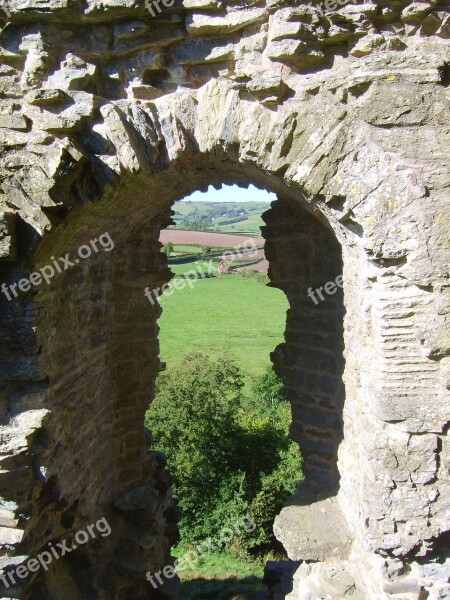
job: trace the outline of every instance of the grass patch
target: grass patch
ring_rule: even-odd
[[[189,351],[196,350],[214,355],[221,351],[229,351],[237,360],[246,376],[260,374],[270,362],[269,355],[283,339],[288,302],[283,292],[274,288],[270,288],[235,274],[231,274],[208,279],[199,279],[193,283],[193,290],[187,286],[181,290],[175,290],[171,296],[162,295],[159,300],[163,309],[163,314],[159,320],[160,332],[160,352],[162,360],[169,363],[177,361]],[[172,265],[171,269],[181,274],[189,269],[189,265]]]
[[[259,213],[255,215],[250,215],[246,220],[232,224],[222,225],[219,226],[220,230],[226,233],[250,233],[253,235],[261,235],[261,227],[266,225]]]
[[[209,260],[196,259],[185,263],[175,264],[169,262],[169,269],[177,275],[182,275],[187,272],[191,270],[198,270],[198,267],[201,267],[204,272],[207,273],[209,268]],[[217,268],[217,262],[213,260],[214,263],[213,272],[216,272]]]
[[[196,253],[200,254],[202,251],[202,247],[201,245],[193,244],[192,245],[188,244],[174,244],[174,252],[179,253]]]
[[[250,269],[243,269],[237,273],[241,276],[251,280],[255,281],[261,284],[266,284],[269,282],[269,278],[267,274],[262,272],[254,271]]]
[[[263,562],[249,559],[241,560],[235,553],[224,551],[225,552],[206,554],[199,558],[192,568],[179,573],[181,582],[180,595],[182,599],[191,600],[255,600],[256,594],[268,590],[262,583],[263,569]],[[188,550],[180,547],[173,551],[174,555],[180,557]]]
[[[211,579],[200,578],[189,580],[182,580],[180,587],[180,596],[182,600],[255,600],[257,594],[261,592],[267,591],[260,578],[250,576],[245,578]]]

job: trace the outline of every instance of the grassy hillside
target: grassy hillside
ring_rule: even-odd
[[[202,252],[202,247],[199,245],[194,244],[190,245],[176,244],[174,248],[174,250],[173,254],[193,253],[197,253],[198,254]]]
[[[228,350],[235,356],[246,375],[260,374],[270,362],[269,353],[282,341],[288,304],[286,297],[282,292],[236,274],[232,274],[208,279],[200,279],[194,283],[192,290],[187,286],[181,290],[175,290],[171,296],[161,296],[160,302],[164,312],[159,320],[160,329],[161,359],[167,362],[175,361],[188,351],[197,350],[213,354]],[[182,272],[187,269],[185,265],[177,265],[175,270]]]
[[[188,225],[188,221],[202,222],[202,229],[215,230],[234,232],[243,232],[260,233],[260,228],[264,223],[261,218],[261,214],[269,209],[271,203],[265,202],[177,202],[173,208],[175,214],[173,218],[176,223],[175,228],[193,228]],[[229,223],[229,221],[235,219],[239,222]]]
[[[209,261],[200,259],[198,260],[192,260],[188,262],[179,264],[169,264],[170,270],[177,275],[182,275],[188,271],[192,270],[196,271],[199,267],[206,273],[210,268]],[[217,272],[217,262],[215,262],[212,268],[213,272]]]
[[[220,230],[224,232],[237,233],[249,233],[253,235],[261,235],[260,227],[264,226],[265,224],[261,217],[261,213],[257,214],[250,214],[248,218],[244,221],[236,223],[220,226]]]

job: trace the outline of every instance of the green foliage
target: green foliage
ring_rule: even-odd
[[[246,434],[247,439],[242,445],[244,452],[253,468],[247,475],[247,481],[250,489],[256,492],[249,498],[249,509],[258,527],[248,547],[269,546],[273,540],[272,526],[274,518],[280,511],[288,497],[296,490],[301,476],[301,458],[297,444],[290,441],[287,436],[291,416],[289,403],[286,396],[282,382],[270,366],[261,375],[253,379],[249,397],[243,400],[243,415],[240,420],[241,426]],[[257,474],[257,481],[253,480]]]
[[[253,402],[253,410],[260,416],[265,416],[270,418],[273,423],[282,423],[289,422],[290,418],[290,413],[286,414],[286,410],[289,406],[282,381],[276,374],[271,366],[268,366],[260,376],[253,379],[251,390],[251,398]]]
[[[200,220],[191,220],[186,219],[181,222],[180,228],[184,230],[199,231],[206,231],[208,227],[208,223],[206,221]]]
[[[207,230],[211,223],[211,216],[207,214],[202,214],[197,206],[189,215],[185,216],[184,220],[180,223],[182,228],[188,230],[200,231]]]
[[[273,534],[272,529],[274,517],[279,513],[288,497],[296,491],[301,474],[301,458],[297,444],[292,443],[288,443],[285,448],[280,451],[278,464],[272,472],[261,477],[261,484],[259,490],[252,500],[250,507],[250,512],[259,526],[252,539],[252,543],[254,547],[263,546],[268,546],[271,542],[273,538]]]
[[[242,376],[238,368],[228,356],[221,356],[211,359],[200,353],[191,353],[158,378],[158,393],[146,416],[146,424],[152,430],[157,447],[167,454],[169,467],[175,476],[174,495],[185,513],[180,528],[188,540],[217,535],[223,525],[218,517],[217,504],[223,502],[231,505],[237,485],[234,467],[235,458],[234,435],[236,427],[235,418],[241,400]]]
[[[163,247],[163,251],[167,254],[168,258],[174,250],[174,244],[171,242],[166,242]]]
[[[174,496],[184,512],[179,528],[185,544],[209,538],[217,540],[224,527],[232,527],[246,514],[251,514],[257,524],[256,534],[238,533],[234,542],[243,550],[271,545],[272,539],[271,527],[274,518],[301,479],[301,459],[297,446],[288,440],[286,433],[287,416],[289,407],[280,381],[270,368],[253,382],[250,399],[243,395],[243,377],[238,367],[228,355],[222,355],[212,358],[197,351],[185,356],[179,364],[175,364],[159,377],[156,397],[146,416],[146,425],[152,430],[156,447],[166,453],[169,467],[175,477]]]

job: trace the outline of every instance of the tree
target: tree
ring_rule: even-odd
[[[285,392],[283,383],[271,366],[268,366],[262,374],[253,380],[251,388],[251,397],[254,411],[261,416],[265,416],[270,418],[273,424],[277,422],[285,422],[290,420],[289,408],[290,408]]]
[[[216,540],[224,527],[231,527],[245,513],[253,514],[258,526],[257,535],[240,538],[241,548],[267,548],[273,543],[272,522],[286,500],[295,489],[301,477],[301,457],[297,446],[287,438],[289,403],[284,395],[282,383],[271,369],[267,369],[253,384],[250,399],[243,395],[243,377],[238,365],[228,356],[222,355],[212,358],[197,352],[185,356],[179,363],[172,366],[158,377],[156,398],[146,414],[146,425],[152,430],[156,448],[166,453],[169,468],[175,477],[174,497],[184,512],[179,528],[186,544],[210,537]]]
[[[302,477],[301,469],[302,461],[298,445],[285,439],[284,447],[279,452],[277,465],[273,471],[267,474],[262,474],[259,487],[251,502],[249,510],[258,526],[256,534],[249,542],[249,547],[267,547],[272,545],[274,541],[273,530],[273,521],[280,512],[288,498],[295,492]]]
[[[290,404],[286,396],[283,383],[269,365],[262,374],[253,380],[249,396],[245,399],[240,421],[242,434],[244,439],[240,441],[241,451],[247,463],[252,467],[246,474],[246,483],[251,491],[247,496],[249,504],[249,510],[258,526],[256,534],[247,541],[247,548],[267,548],[273,546],[275,542],[272,529],[274,520],[291,494],[295,492],[302,477],[302,458],[297,444],[289,440],[288,433],[291,417]]]
[[[168,258],[170,255],[174,250],[174,246],[172,242],[166,242],[163,247],[163,251],[167,254]]]
[[[169,468],[175,477],[174,495],[184,512],[180,528],[186,539],[199,539],[219,533],[224,524],[210,517],[217,511],[218,502],[228,488],[225,482],[234,480],[236,475],[235,452],[236,416],[241,400],[241,391],[243,387],[242,374],[234,362],[227,355],[209,359],[205,354],[195,352],[185,356],[181,362],[171,367],[158,377],[156,397],[146,415],[146,424],[152,431],[156,447],[167,454]],[[233,488],[227,494],[233,496]]]

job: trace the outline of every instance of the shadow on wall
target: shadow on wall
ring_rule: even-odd
[[[293,561],[323,561],[328,557],[345,558],[351,542],[351,536],[337,500],[340,481],[338,451],[343,438],[343,413],[345,394],[343,379],[344,365],[344,316],[345,312],[343,289],[335,283],[342,280],[343,266],[342,249],[333,232],[316,217],[287,199],[280,198],[263,217],[267,225],[262,229],[266,242],[266,255],[270,264],[269,272],[270,284],[281,289],[286,293],[290,306],[287,315],[285,341],[277,347],[271,356],[276,372],[283,379],[292,410],[290,437],[299,443],[303,459],[304,478],[295,494],[289,498],[285,506],[274,522],[274,533]],[[320,290],[317,296],[311,297],[311,290]]]
[[[323,300],[314,302],[309,291],[327,288],[327,284],[334,282],[342,275],[343,266],[341,246],[336,239],[334,233],[315,217],[287,199],[281,198],[262,217],[267,224],[262,231],[266,240],[265,249],[270,266],[269,271],[270,285],[285,291],[290,305],[286,320],[285,342],[279,345],[271,355],[275,370],[283,381],[292,406],[292,422],[289,435],[299,443],[304,462],[303,470],[305,478],[297,494],[289,502],[295,504],[308,504],[317,500],[335,496],[339,488],[338,449],[343,437],[343,411],[345,392],[343,381],[344,362],[343,321],[345,312],[342,289],[334,284],[333,293],[323,295]]]
[[[250,576],[240,579],[233,577],[222,579],[212,579],[198,578],[182,581],[180,588],[180,600],[255,600],[255,598],[262,600],[268,598],[267,593],[267,589],[262,580],[254,576]]]

